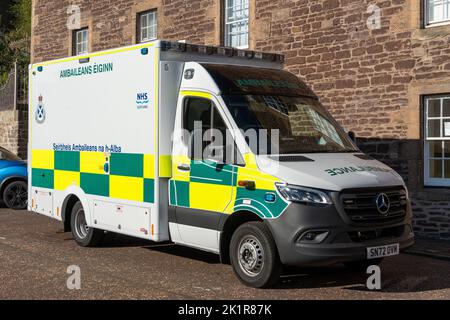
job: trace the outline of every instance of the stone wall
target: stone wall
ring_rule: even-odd
[[[11,110],[5,111],[0,111],[0,146],[1,146],[18,155],[25,160],[27,157],[27,144],[28,134],[27,125],[28,121],[26,112]]]

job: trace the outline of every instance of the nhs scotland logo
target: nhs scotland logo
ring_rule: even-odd
[[[136,101],[137,107],[137,109],[146,109],[148,108],[149,100],[149,95],[147,92],[143,92],[141,93],[137,93]]]

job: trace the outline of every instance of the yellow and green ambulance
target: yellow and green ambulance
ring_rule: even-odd
[[[340,263],[359,268],[380,262],[383,257],[395,255],[413,243],[410,203],[404,181],[395,171],[361,152],[350,137],[322,106],[318,98],[300,79],[282,69],[283,57],[279,55],[223,47],[203,46],[159,40],[143,44],[30,65],[29,156],[29,210],[59,220],[81,246],[95,246],[107,231],[159,242],[167,241],[219,254],[223,263],[230,263],[242,283],[255,287],[270,286],[278,280],[284,266],[304,266]]]

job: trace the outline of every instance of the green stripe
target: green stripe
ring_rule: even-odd
[[[154,190],[155,192],[154,183],[154,179],[144,179],[144,202],[150,203],[154,203]]]
[[[129,154],[115,153],[111,154],[110,165],[110,175],[116,175],[134,177],[143,177],[143,168],[144,158],[142,154]]]
[[[32,186],[37,187],[43,188],[54,189],[54,174],[53,170],[39,169],[32,169]]]
[[[55,170],[59,170],[72,171],[79,172],[80,170],[80,154],[79,152],[69,151],[55,151],[54,156],[55,156],[54,161],[55,159]]]
[[[242,187],[238,187],[237,190],[235,206],[244,204],[242,199],[247,199],[252,200],[251,205],[245,205],[257,209],[262,212],[266,218],[272,217],[279,217],[288,205],[288,204],[280,198],[276,192],[272,190],[258,190],[260,189],[250,190]],[[274,194],[276,198],[275,202],[265,202],[264,196],[268,193]]]
[[[176,181],[176,194],[177,206],[188,207],[189,207],[189,183],[185,181]]]
[[[175,181],[173,180],[169,180],[170,196],[170,205],[176,205],[176,198],[175,185]]]
[[[108,197],[109,195],[109,176],[100,174],[80,173],[80,183],[81,187],[85,193],[93,195],[103,196]]]
[[[233,183],[233,167],[229,165],[217,165],[216,163],[212,162],[197,161],[193,160],[191,163],[190,181],[193,182],[212,184],[226,185],[231,186]],[[208,179],[202,179],[203,177]]]

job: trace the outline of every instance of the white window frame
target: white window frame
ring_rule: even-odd
[[[142,12],[138,14],[138,18],[139,20],[138,24],[139,28],[138,33],[138,41],[139,43],[143,43],[151,41],[157,39],[157,30],[158,26],[157,19],[157,10],[150,10],[148,11]],[[144,37],[144,32],[145,28],[147,31],[147,37]],[[146,21],[146,25],[144,26],[143,22],[144,18]],[[153,34],[150,34],[150,32],[153,28]],[[153,18],[153,23],[152,21]]]
[[[424,15],[425,27],[432,27],[436,26],[449,25],[450,23],[450,0],[424,0]],[[446,12],[444,7],[444,15],[446,15],[443,20],[430,20],[430,4],[431,2],[435,3],[437,2],[442,3],[443,7],[444,5],[448,6]]]
[[[224,22],[225,26],[224,35],[224,42],[225,46],[232,46],[230,39],[230,31],[231,26],[236,25],[243,23],[247,23],[247,42],[248,43],[236,46],[237,49],[249,49],[249,28],[250,0],[224,0]],[[237,20],[235,17],[230,17],[229,14],[230,9],[233,9],[234,14],[239,11],[243,11],[246,10],[241,7],[247,5],[247,15]],[[236,33],[236,35],[240,35],[244,33]],[[229,4],[233,1],[233,5]]]
[[[450,100],[450,94],[446,95],[434,96],[426,96],[424,99],[424,108],[425,106],[424,115],[424,153],[424,186],[450,187],[450,178],[434,178],[430,177],[430,160],[440,160],[442,167],[442,173],[444,176],[444,165],[446,160],[450,161],[450,157],[445,157],[444,142],[450,143],[450,136],[445,136],[443,130],[443,121],[450,121],[450,117],[443,117],[443,100]],[[440,137],[428,137],[428,131],[429,129],[428,124],[429,120],[440,120]],[[433,100],[440,100],[440,117],[428,117],[429,102]],[[440,158],[432,157],[430,155],[430,142],[440,141],[442,144],[442,154]]]
[[[87,28],[82,28],[84,29],[76,30],[74,33],[74,54],[77,55],[81,55],[89,53],[89,29]]]

